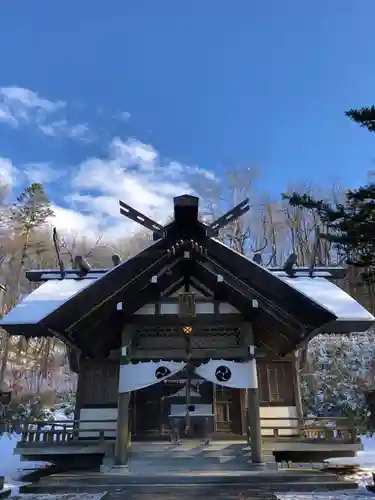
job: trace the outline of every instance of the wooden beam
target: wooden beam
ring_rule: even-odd
[[[137,314],[130,317],[128,321],[135,325],[154,326],[185,326],[187,322],[192,325],[200,325],[221,324],[239,326],[243,323],[243,317],[239,314],[197,314],[195,317],[188,320],[180,318],[178,314],[145,315],[139,315]]]
[[[130,206],[120,200],[119,202],[120,206],[120,213],[135,222],[150,230],[160,238],[164,237],[164,227],[159,224],[143,214],[134,209]]]
[[[67,317],[62,315],[60,322],[70,323],[67,330],[75,330],[85,328],[85,324],[100,319],[104,315],[116,311],[116,304],[122,301],[125,315],[127,312],[127,304],[131,303],[133,298],[137,299],[137,296],[142,289],[152,286],[161,287],[160,282],[154,285],[150,283],[152,276],[157,275],[162,271],[166,269],[167,264],[171,263],[173,269],[173,262],[179,259],[182,248],[172,259],[166,254],[162,254],[160,258],[155,257],[152,264],[144,268],[140,265],[138,269],[138,274],[133,276],[129,281],[120,283],[118,281],[121,274],[121,267],[126,265],[127,261],[113,269],[113,271],[88,287],[84,289],[62,306],[58,310],[64,310],[66,305],[71,305],[71,314]],[[80,313],[76,308],[76,303],[81,304],[81,299],[87,295],[91,301],[91,310],[90,307],[90,302],[86,303]],[[107,284],[112,293],[100,302],[98,301],[98,297],[105,297],[103,288]],[[112,285],[105,279],[113,273],[113,281]],[[96,298],[92,295],[95,290],[98,293]],[[50,317],[53,318],[53,312]],[[139,306],[140,308],[145,302]]]
[[[247,198],[241,202],[212,223],[208,226],[207,231],[208,236],[218,236],[219,230],[226,226],[243,215],[249,211],[250,207],[248,198]]]
[[[247,349],[243,347],[221,348],[214,347],[212,348],[192,349],[192,359],[198,359],[213,358],[222,359],[245,360],[247,359]],[[186,349],[144,349],[136,348],[132,354],[132,359],[137,360],[158,360],[162,359],[169,360],[186,360]]]
[[[205,238],[203,244],[207,251],[208,258],[214,259],[220,266],[228,270],[240,280],[250,286],[254,293],[254,298],[258,299],[259,303],[263,305],[265,301],[269,303],[280,317],[288,315],[294,323],[304,324],[311,331],[312,331],[336,319],[335,315],[290,286],[286,283],[275,276],[267,270],[263,268],[244,256],[230,249],[226,246],[218,241],[211,238]]]
[[[91,315],[95,312],[99,311],[99,315],[104,304],[109,304],[115,309],[117,303],[120,296],[140,282],[147,284],[152,276],[158,273],[171,260],[166,251],[166,241],[160,240],[155,243],[134,257],[124,262],[82,290],[72,297],[41,321],[39,324],[45,328],[58,328],[60,330],[71,330],[76,327],[80,327],[84,319]],[[174,255],[171,262],[178,257],[183,250],[182,246],[175,257]]]

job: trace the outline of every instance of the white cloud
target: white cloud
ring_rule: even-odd
[[[38,182],[47,185],[47,191],[52,199],[55,216],[51,219],[51,223],[64,233],[96,239],[103,238],[103,242],[111,243],[134,232],[139,231],[142,227],[119,214],[119,199],[158,222],[165,223],[173,213],[173,197],[187,193],[195,194],[192,185],[195,179],[204,177],[215,179],[214,174],[196,167],[186,166],[174,161],[163,162],[158,153],[152,146],[133,139],[124,141],[115,137],[108,148],[108,157],[87,159],[71,170],[72,174],[66,176],[66,171],[46,162],[24,164],[17,169],[8,158],[0,158],[0,184],[9,185],[9,191],[13,185],[27,179],[27,183]],[[59,196],[65,200],[64,206],[60,206],[54,202],[54,189],[58,190]]]
[[[49,114],[54,113],[64,108],[67,105],[62,101],[52,101],[42,98],[35,92],[29,89],[18,87],[2,87],[0,90],[0,120],[14,126],[18,126],[22,124],[27,124],[32,122],[41,123],[46,119]]]
[[[189,181],[189,177],[196,174],[214,178],[212,173],[175,162],[163,163],[158,153],[151,145],[145,144],[135,139],[129,139],[124,141],[117,137],[110,143],[108,158],[92,158],[85,161],[78,166],[71,180],[72,191],[65,199],[70,208],[82,217],[88,217],[90,229],[97,237],[102,236],[109,241],[126,235],[131,230],[135,229],[135,225],[119,214],[119,203],[120,199],[142,213],[163,224],[173,212],[173,197],[193,191]],[[77,220],[79,227],[81,222]]]
[[[78,124],[71,124],[64,116],[57,118],[67,107],[66,102],[59,100],[53,101],[40,97],[39,94],[29,89],[14,86],[0,88],[0,122],[6,123],[14,127],[18,127],[22,125],[34,125],[39,131],[48,136],[54,137],[59,136],[65,136],[71,139],[82,140],[88,140],[89,136],[89,130],[87,124],[82,123]]]
[[[131,118],[131,114],[130,113],[126,111],[123,111],[118,114],[118,118],[123,121],[126,122]]]
[[[83,236],[95,239],[100,235],[100,226],[98,226],[98,221],[94,215],[82,214],[74,210],[55,205],[51,205],[54,212],[54,217],[51,218],[51,224],[61,231],[64,234],[75,236]]]
[[[27,110],[42,110],[47,113],[55,112],[60,109],[65,107],[66,103],[62,101],[51,101],[41,97],[35,92],[29,89],[18,87],[2,87],[0,90],[0,94],[4,103],[16,112]]]
[[[12,186],[13,182],[14,172],[14,168],[12,163],[9,159],[0,157],[0,184],[8,186]]]
[[[46,162],[24,164],[17,169],[8,158],[0,158],[0,181],[11,186],[16,182],[39,182],[47,185],[47,192],[52,200],[55,217],[51,218],[51,225],[55,226],[63,233],[79,237],[83,236],[97,240],[101,236],[104,242],[110,243],[127,236],[142,229],[142,227],[121,215],[119,209],[119,199],[158,222],[165,223],[172,214],[173,208],[173,197],[186,193],[194,193],[189,181],[189,174],[196,171],[195,167],[190,167],[174,162],[164,163],[157,152],[152,146],[133,139],[123,141],[118,137],[111,142],[107,158],[91,158],[74,167],[72,176],[66,175],[66,171]],[[64,207],[54,202],[54,189],[58,190],[59,197],[64,196]]]
[[[55,168],[50,164],[46,162],[39,162],[37,163],[30,163],[23,165],[22,170],[23,174],[27,179],[29,183],[35,183],[48,184],[62,177],[63,173],[60,169]]]
[[[12,184],[13,180],[21,177],[29,182],[39,182],[51,185],[46,188],[52,200],[55,216],[51,220],[51,225],[55,226],[63,233],[75,236],[83,236],[94,239],[103,238],[103,242],[111,243],[141,229],[139,225],[130,221],[119,213],[119,199],[158,222],[165,223],[172,214],[173,208],[173,197],[187,193],[195,194],[190,182],[195,174],[214,178],[212,173],[175,162],[164,163],[157,152],[152,146],[133,139],[124,141],[119,138],[113,138],[108,150],[108,157],[87,159],[72,170],[73,175],[61,175],[67,173],[49,163],[29,163],[16,170],[9,159],[0,159],[0,177]],[[54,202],[54,190],[57,186],[60,197],[65,195],[65,205],[60,206]]]
[[[210,180],[215,180],[214,174],[209,171],[170,160],[164,161],[152,145],[144,143],[134,138],[124,140],[116,136],[109,145],[107,158],[89,158],[67,172],[49,162],[41,162],[25,164],[16,169],[10,160],[0,157],[0,182],[12,186],[16,181],[39,182],[49,186],[47,190],[54,201],[54,189],[58,189],[59,197],[65,200],[64,207],[54,204],[55,216],[51,222],[62,231],[97,238],[101,236],[109,241],[128,235],[133,229],[140,230],[139,226],[122,216],[119,211],[119,199],[123,201],[156,221],[165,223],[173,211],[173,197],[186,193],[194,193],[192,185],[203,176]],[[67,106],[64,101],[52,101],[44,98],[31,90],[19,87],[2,87],[0,91],[0,121],[14,127],[27,126],[34,126],[42,133],[51,137],[62,136],[82,141],[91,139],[92,133],[86,123],[73,124],[66,118]],[[128,120],[131,116],[126,112],[121,112],[122,119]]]
[[[90,140],[90,132],[89,128],[87,124],[83,124],[70,125],[66,119],[54,121],[47,123],[38,124],[38,127],[41,132],[50,137],[65,136],[71,139],[74,139],[86,141]]]
[[[12,192],[12,188],[19,183],[21,177],[19,172],[10,159],[2,157],[0,157],[0,204],[4,201],[10,196]]]

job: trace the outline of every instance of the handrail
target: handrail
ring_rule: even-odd
[[[320,442],[326,441],[330,442],[353,443],[358,443],[355,422],[345,417],[275,417],[261,417],[261,427],[263,438],[290,439],[299,441]],[[116,430],[116,419],[111,420],[58,420],[54,421],[42,420],[31,420],[18,423],[18,432],[21,431],[21,444],[31,443],[35,444],[56,443],[70,443],[90,439],[90,443],[97,440],[102,442],[105,438],[114,439]],[[18,422],[8,422],[9,427],[14,429]],[[248,429],[248,437],[250,434],[250,429]]]

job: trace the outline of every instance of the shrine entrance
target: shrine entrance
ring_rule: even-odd
[[[176,439],[203,439],[207,436],[218,435],[229,437],[244,434],[243,410],[242,405],[242,390],[220,386],[205,380],[195,374],[189,374],[185,369],[172,377],[152,386],[137,391],[133,393],[131,405],[132,423],[132,439],[142,441],[155,440]]]

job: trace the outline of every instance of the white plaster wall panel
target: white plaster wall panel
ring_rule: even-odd
[[[161,303],[160,306],[160,314],[164,314],[166,315],[170,314],[174,314],[174,315],[179,313],[179,304],[177,303]]]
[[[278,429],[278,436],[288,436],[298,434],[298,421],[291,418],[297,418],[297,410],[295,406],[274,406],[264,407],[263,405],[260,409],[262,432],[262,436],[274,436],[273,429],[263,429],[263,427],[271,427]],[[277,427],[290,427],[290,429],[279,429]],[[265,418],[272,418],[272,420],[262,420]],[[281,420],[285,418],[286,420]]]
[[[210,302],[196,302],[195,309],[196,307],[196,314],[214,314],[215,306],[214,308],[214,303]]]
[[[104,437],[109,438],[116,438],[116,432],[117,408],[84,408],[80,410],[79,421],[93,421],[91,422],[83,422],[78,426],[82,429],[100,429],[104,430]],[[99,438],[99,432],[94,431],[92,432],[86,431],[81,433],[80,434],[79,438]],[[98,421],[104,421],[99,423]]]

